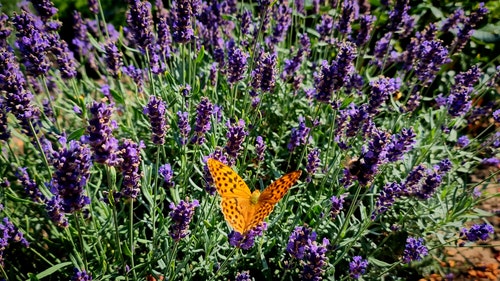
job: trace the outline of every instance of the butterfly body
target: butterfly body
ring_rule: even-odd
[[[299,178],[301,171],[297,171],[287,174],[274,182],[265,189],[262,193],[258,190],[251,192],[241,177],[228,166],[214,159],[208,159],[207,164],[218,192],[222,198],[221,203],[221,208],[225,219],[234,230],[242,234],[246,232],[259,224],[271,213],[275,206]]]

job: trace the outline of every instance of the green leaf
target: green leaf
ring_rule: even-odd
[[[202,62],[202,61],[204,57],[205,49],[204,51],[204,46],[202,45],[200,50],[196,59],[196,63],[198,63]]]
[[[68,267],[66,266],[72,265],[72,262],[65,262],[53,266],[36,275],[36,278],[41,279],[45,277],[49,276],[63,268]]]
[[[80,137],[84,134],[85,130],[85,128],[80,128],[82,129],[79,129],[71,133],[68,137],[68,141],[80,139]]]
[[[385,262],[372,257],[368,257],[369,263],[372,264],[376,265],[383,268],[386,268],[391,266],[391,264]]]

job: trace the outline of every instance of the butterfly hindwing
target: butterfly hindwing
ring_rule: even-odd
[[[245,211],[245,206],[251,202],[249,200],[245,200],[236,198],[237,197],[231,198],[225,198],[223,197],[221,201],[221,208],[225,219],[229,224],[232,228],[241,233],[243,233],[246,224]]]

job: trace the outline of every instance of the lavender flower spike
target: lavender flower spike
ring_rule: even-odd
[[[188,228],[194,214],[195,208],[199,206],[198,200],[193,200],[191,203],[181,200],[178,205],[171,203],[170,206],[171,211],[169,214],[172,220],[172,223],[170,227],[170,235],[175,241],[179,241],[181,239],[185,237],[189,234]]]
[[[154,40],[153,29],[153,20],[151,12],[151,3],[147,1],[137,0],[128,0],[129,9],[126,15],[126,21],[129,28],[132,34],[133,39],[143,53],[147,51]]]
[[[428,255],[428,251],[426,246],[424,244],[424,240],[421,238],[408,237],[406,241],[406,244],[402,259],[403,263],[409,263],[412,261],[418,261],[422,259],[422,257]]]
[[[140,181],[141,175],[139,169],[141,162],[140,150],[144,148],[144,144],[141,142],[138,144],[129,139],[125,139],[122,144],[118,148],[119,152],[120,160],[119,168],[123,176],[122,186],[123,185],[120,196],[126,199],[130,198],[135,199],[139,193],[140,189]]]
[[[194,36],[194,32],[191,23],[192,10],[190,0],[177,0],[175,9],[176,13],[176,17],[172,25],[173,33],[172,37],[175,42],[180,43],[186,43],[192,40]]]
[[[207,97],[203,97],[197,107],[197,113],[195,125],[195,134],[191,141],[192,143],[201,145],[206,141],[205,134],[209,131],[211,127],[211,123],[210,119],[214,108],[212,104]]]
[[[166,103],[159,97],[151,96],[149,100],[148,105],[144,108],[143,112],[148,115],[151,124],[152,132],[152,140],[154,144],[159,145],[163,145],[165,142],[165,135],[167,127],[166,119],[165,114],[166,116]]]
[[[368,265],[368,260],[364,259],[363,260],[361,256],[354,256],[352,260],[349,264],[349,270],[351,278],[356,279],[357,279],[362,275],[364,274]]]

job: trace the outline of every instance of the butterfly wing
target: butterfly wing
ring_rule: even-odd
[[[248,187],[239,175],[228,166],[214,159],[208,159],[207,163],[211,175],[215,183],[216,189],[222,198],[221,203],[221,209],[225,219],[234,230],[243,234],[249,218],[251,217],[255,208],[253,204],[250,203],[251,193]]]
[[[275,181],[271,184],[260,194],[258,202],[255,206],[255,209],[253,214],[247,225],[245,227],[245,232],[252,228],[264,221],[264,220],[272,211],[277,202],[281,200],[288,191],[296,182],[301,175],[301,171],[299,170],[287,174]]]

